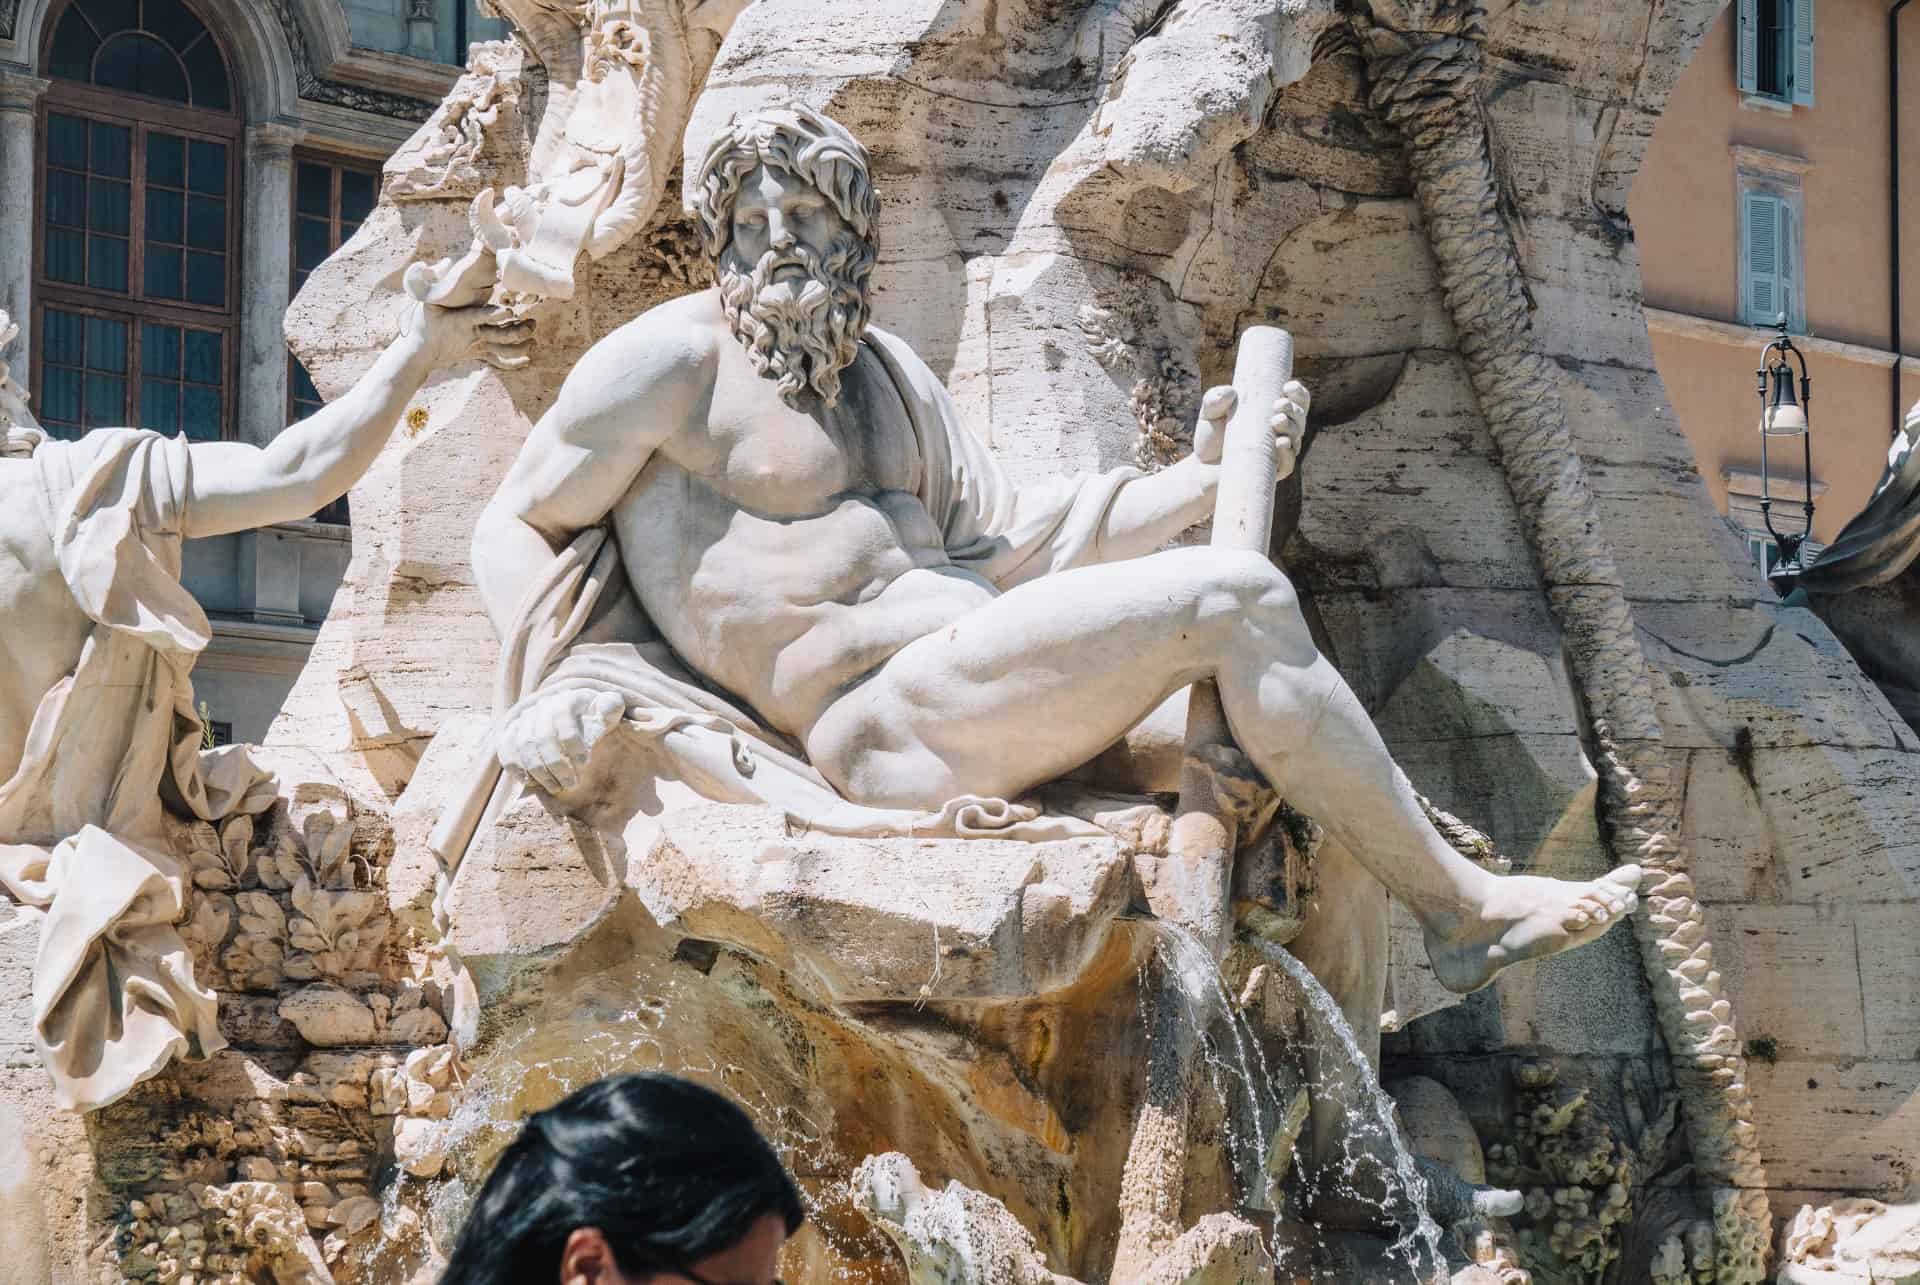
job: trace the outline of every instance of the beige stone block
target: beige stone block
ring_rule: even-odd
[[[1033,843],[998,839],[838,838],[791,831],[779,815],[763,808],[706,804],[663,816],[657,842],[630,853],[627,881],[654,920],[670,931],[735,945],[817,980],[839,1001],[1005,998],[1049,994],[1074,982],[1111,939],[1117,916],[1129,905],[1133,884],[1130,856],[1111,839],[1072,839]]]
[[[1749,777],[1753,765],[1731,751],[1716,747],[1680,750],[1669,755],[1683,792],[1682,828],[1697,894],[1707,903],[1785,900],[1790,888],[1783,863],[1776,859],[1768,816]]]
[[[1870,1195],[1899,1191],[1920,1165],[1920,1065],[1910,1061],[1867,1060],[1838,1062],[1786,1058],[1771,1064],[1750,1061],[1748,1069],[1763,1159],[1770,1182],[1785,1187],[1826,1188]]]
[[[1856,912],[1859,960],[1866,1015],[1866,1033],[1869,1051],[1879,1057],[1920,1059],[1920,904],[1909,902],[1860,906]]]
[[[1709,935],[1745,1041],[1771,1039],[1782,1057],[1864,1055],[1869,1052],[1856,947],[1854,909],[1844,906],[1707,904]]]
[[[1466,588],[1537,588],[1538,578],[1503,476],[1493,462],[1491,442],[1462,366],[1450,353],[1412,355],[1393,390],[1379,406],[1348,422],[1319,430],[1303,470],[1306,499],[1298,535],[1330,577],[1345,569],[1357,588],[1399,583],[1440,584]],[[1396,554],[1396,544],[1411,545],[1410,552]]]

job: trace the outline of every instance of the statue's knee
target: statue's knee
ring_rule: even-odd
[[[1239,618],[1266,611],[1298,609],[1292,584],[1265,554],[1238,550],[1210,549],[1206,552],[1205,591],[1209,596],[1229,599],[1232,611]]]

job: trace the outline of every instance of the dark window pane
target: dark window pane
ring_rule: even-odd
[[[88,316],[85,320],[86,365],[89,370],[123,375],[127,369],[127,323],[115,319]]]
[[[183,51],[207,33],[200,20],[176,0],[144,0],[140,26],[160,37],[177,51]]]
[[[82,119],[57,113],[48,113],[47,156],[49,164],[76,170],[86,170],[87,131],[86,122]]]
[[[227,244],[226,205],[224,198],[196,196],[189,199],[188,244],[197,248],[224,252]]]
[[[190,47],[182,56],[191,84],[193,105],[213,110],[228,111],[233,107],[227,71],[219,50],[210,37]]]
[[[340,205],[342,223],[350,222],[356,225],[364,220],[375,204],[377,193],[376,177],[370,173],[342,169]],[[343,230],[343,241],[347,234]]]
[[[324,165],[303,162],[297,166],[296,201],[296,212],[326,218],[331,216],[332,169]]]
[[[144,278],[144,292],[149,298],[178,299],[183,297],[181,282],[182,254],[181,250],[162,247],[149,242],[146,248]]]
[[[87,284],[94,288],[121,293],[128,291],[128,267],[129,257],[128,242],[119,238],[96,235],[88,238],[88,265]]]
[[[84,225],[86,190],[86,180],[82,175],[50,169],[46,176],[46,223],[77,228]]]
[[[298,404],[311,404],[316,409],[323,404],[323,400],[317,390],[307,369],[296,359],[290,357],[290,380],[293,399]]]
[[[185,379],[191,382],[216,385],[222,382],[221,336],[215,332],[187,330],[185,334]]]
[[[219,390],[188,385],[183,388],[183,428],[189,437],[198,440],[219,440],[222,436],[221,413],[221,396]]]
[[[43,340],[46,362],[78,367],[82,362],[83,350],[84,318],[78,314],[47,308],[43,314]]]
[[[331,252],[329,224],[322,220],[301,217],[296,219],[295,240],[295,268],[303,270],[311,270],[319,266]]]
[[[45,250],[45,274],[53,281],[80,284],[84,283],[85,238],[81,232],[61,229],[51,229],[46,233]]]
[[[177,188],[185,188],[185,140],[177,136],[150,131],[146,141],[147,183]]]
[[[80,373],[76,370],[49,364],[43,369],[39,413],[43,419],[78,423],[80,419]]]
[[[227,182],[227,147],[223,144],[195,140],[190,143],[189,186],[193,192],[214,195],[225,195]]]
[[[97,122],[89,122],[91,135],[90,170],[97,175],[118,178],[129,178],[131,174],[131,153],[132,131],[127,127]]]
[[[184,209],[185,197],[179,192],[150,188],[146,192],[146,217],[145,234],[149,243],[156,242],[179,244],[183,242],[185,231]]]
[[[96,30],[105,35],[141,25],[138,17],[136,0],[79,0],[77,7],[91,19]]]
[[[93,57],[100,41],[77,10],[70,9],[62,18],[56,29],[48,63],[48,73],[54,77],[85,82],[91,80]]]
[[[171,435],[177,433],[180,428],[178,385],[166,381],[142,379],[139,426]]]
[[[130,183],[109,179],[92,179],[89,185],[88,224],[92,230],[120,236],[128,236],[130,229]]]
[[[88,427],[120,426],[126,422],[126,394],[127,382],[124,377],[89,373],[84,379],[85,403],[83,421]]]
[[[210,306],[224,306],[226,295],[226,261],[224,255],[188,252],[186,266],[185,297],[189,302]]]
[[[148,322],[142,326],[142,369],[145,376],[178,379],[181,369],[181,328]]]
[[[126,33],[109,39],[101,49],[95,63],[95,83],[107,87],[184,103],[190,101],[186,78],[175,53],[159,42],[144,34]]]

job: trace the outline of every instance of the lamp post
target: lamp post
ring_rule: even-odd
[[[1780,558],[1768,576],[1791,583],[1801,573],[1800,553],[1811,532],[1814,512],[1809,418],[1810,382],[1803,352],[1792,343],[1785,314],[1781,314],[1776,324],[1778,335],[1764,347],[1756,374],[1757,391],[1761,404],[1761,513],[1767,530],[1779,549]],[[1775,528],[1772,517],[1770,450],[1776,440],[1800,438],[1803,468],[1803,527],[1796,533],[1783,534]],[[1794,386],[1794,362],[1798,362],[1798,398]],[[1781,448],[1791,451],[1791,441],[1781,441]]]

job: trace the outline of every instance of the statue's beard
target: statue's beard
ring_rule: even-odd
[[[721,256],[716,279],[725,317],[759,375],[775,380],[782,400],[798,408],[809,389],[829,408],[838,402],[842,373],[854,360],[870,314],[865,282],[873,261],[873,253],[855,238],[835,242],[824,261],[804,245],[767,253],[751,266],[730,247]],[[804,273],[775,280],[775,274],[787,266],[798,266]]]

